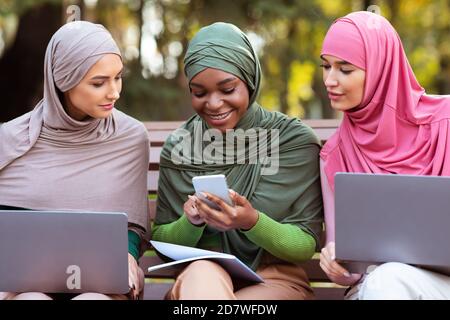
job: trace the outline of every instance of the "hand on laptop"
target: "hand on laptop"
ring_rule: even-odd
[[[321,250],[320,259],[320,266],[330,279],[332,281],[337,284],[345,286],[350,286],[354,284],[361,278],[362,274],[351,274],[338,263],[335,260],[335,242],[330,242]]]
[[[129,295],[133,300],[137,300],[141,291],[142,291],[144,283],[143,284],[144,276],[142,269],[139,267],[137,262],[135,258],[129,253],[128,254],[129,276],[129,282],[130,290]]]

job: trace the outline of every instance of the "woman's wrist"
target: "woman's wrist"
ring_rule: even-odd
[[[248,222],[245,223],[240,229],[243,231],[248,231],[252,229],[258,222],[259,218],[259,212],[256,210],[254,210],[254,213],[248,218]]]

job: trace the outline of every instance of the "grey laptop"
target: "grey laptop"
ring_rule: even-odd
[[[335,178],[335,223],[336,259],[352,272],[364,273],[370,266],[386,262],[400,262],[419,266],[450,275],[450,177],[420,176],[385,174],[372,174],[338,173]]]
[[[127,216],[123,213],[64,212],[36,211],[16,211],[0,210],[0,291],[17,292],[74,293],[91,292],[115,294],[128,292],[128,247]]]

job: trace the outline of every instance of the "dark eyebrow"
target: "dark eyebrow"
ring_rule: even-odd
[[[203,86],[202,85],[191,82],[189,85],[191,86],[189,87],[194,87],[203,88]]]
[[[89,80],[102,80],[109,79],[109,76],[99,75],[93,77]],[[118,75],[117,73],[116,77],[121,74],[122,74],[124,70],[123,67],[119,73],[118,71]]]
[[[219,84],[219,86],[232,81],[236,80],[236,77],[229,77],[231,78],[227,78],[217,83],[218,86]]]
[[[336,61],[337,64],[342,65],[350,65],[350,63],[346,61],[342,60],[338,61]],[[322,56],[320,56],[321,59],[326,62],[329,63],[327,59],[326,59]]]

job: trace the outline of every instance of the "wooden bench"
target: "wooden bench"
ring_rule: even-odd
[[[148,174],[149,208],[152,220],[156,212],[156,196],[159,173],[159,159],[163,144],[170,133],[180,126],[183,122],[146,122],[144,123],[148,130],[151,144],[149,169]],[[158,264],[163,262],[149,249],[140,260],[140,265],[145,273],[146,279],[146,284],[144,294],[144,299],[162,299],[173,283],[176,272],[176,268],[166,268],[149,274],[146,271],[149,266]],[[301,265],[307,273],[317,299],[325,300],[334,299],[343,299],[345,288],[331,283],[325,274],[319,266],[318,253],[316,253],[313,259]],[[316,133],[323,143],[334,133],[341,120],[329,119],[321,119],[319,120],[304,120]]]

